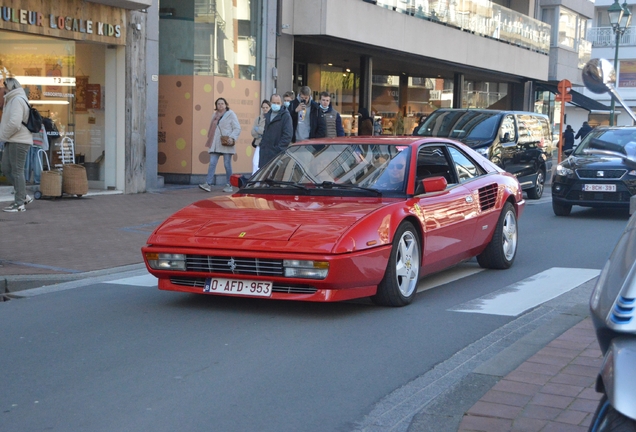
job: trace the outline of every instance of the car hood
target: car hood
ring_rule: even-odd
[[[188,247],[241,248],[268,250],[282,250],[289,249],[300,252],[330,252],[348,229],[361,219],[379,208],[387,205],[387,201],[377,198],[366,198],[360,199],[331,197],[318,199],[316,197],[239,195],[222,196],[196,202],[182,209],[170,217],[154,231],[148,240],[148,244]]]
[[[576,169],[583,168],[593,170],[622,169],[628,169],[621,159],[617,158],[594,155],[586,155],[584,156],[571,156],[561,163],[566,167],[572,169]]]

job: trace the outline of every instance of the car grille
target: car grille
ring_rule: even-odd
[[[486,186],[479,189],[479,199],[481,211],[485,211],[489,209],[494,207],[496,202],[498,188],[497,184],[492,184],[487,186]]]
[[[636,298],[628,298],[620,296],[617,301],[612,311],[611,315],[611,319],[614,323],[619,324],[626,324],[630,323],[633,317],[634,313],[634,309],[636,305]]]
[[[313,294],[318,291],[315,287],[303,285],[294,285],[278,283],[274,283],[272,289],[273,292],[289,294]],[[171,277],[170,282],[175,285],[199,288],[203,289],[205,285],[205,278],[183,277]]]
[[[576,169],[577,176],[581,179],[595,179],[593,180],[602,179],[620,179],[628,170],[624,169],[598,170],[586,169]],[[599,171],[603,173],[603,175],[598,175]]]
[[[283,276],[283,261],[276,259],[246,258],[240,257],[227,257],[199,255],[186,255],[186,270],[191,271],[209,273],[221,273],[238,275],[257,276]]]
[[[576,201],[587,201],[610,202],[629,202],[631,195],[627,192],[592,192],[574,191],[570,191],[566,197],[567,200]]]

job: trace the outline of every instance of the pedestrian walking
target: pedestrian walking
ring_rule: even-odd
[[[261,114],[255,119],[253,127],[251,133],[254,139],[252,145],[254,148],[253,162],[253,166],[252,175],[259,169],[259,164],[260,144],[264,132],[266,120],[266,114],[270,111],[271,105],[270,101],[266,100],[262,100],[261,109]]]
[[[266,122],[265,127],[260,144],[259,169],[264,166],[281,152],[284,152],[292,140],[293,130],[291,115],[288,110],[282,108],[282,100],[279,94],[273,94],[270,98],[271,107],[270,111],[266,114]]]
[[[319,117],[321,124],[320,128],[322,132],[318,137],[328,137],[328,138],[345,136],[345,132],[343,127],[340,113],[331,106],[331,100],[329,92],[320,92],[320,104]]]
[[[5,78],[3,84],[5,88],[3,115],[0,121],[0,142],[5,142],[4,147],[1,167],[3,172],[15,188],[14,203],[2,210],[6,212],[23,212],[27,209],[24,207],[34,199],[26,194],[26,188],[24,170],[27,156],[33,143],[33,135],[24,124],[28,121],[30,110],[24,90],[15,78]]]
[[[574,132],[574,131],[571,126],[572,125],[568,125],[567,124],[566,129],[563,133],[563,140],[562,151],[565,152],[566,150],[570,150],[573,148],[575,139]]]
[[[581,127],[574,138],[583,140],[583,139],[592,129],[592,128],[587,121],[584,121]]]
[[[228,102],[223,98],[218,98],[215,102],[215,113],[213,116],[208,130],[206,146],[210,155],[210,159],[206,182],[198,186],[209,193],[211,190],[211,185],[215,185],[215,173],[217,164],[220,157],[223,156],[226,175],[226,185],[223,192],[233,192],[233,188],[229,183],[230,176],[232,175],[232,157],[236,153],[235,144],[240,134],[241,130],[240,124],[236,115],[230,108]]]

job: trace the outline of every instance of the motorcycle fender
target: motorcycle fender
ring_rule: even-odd
[[[621,337],[613,339],[603,360],[599,378],[601,381],[609,401],[614,408],[622,414],[632,419],[636,419],[636,339],[632,337]]]

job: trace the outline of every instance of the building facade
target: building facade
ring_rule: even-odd
[[[59,162],[55,153],[64,137],[73,144],[76,162],[85,163],[90,188],[119,190],[128,193],[146,190],[145,154],[146,100],[145,62],[146,34],[146,8],[152,4],[152,0],[1,0],[0,5],[0,71],[3,75],[16,77],[26,90],[30,103],[51,120],[59,134],[51,133],[50,161],[53,166]]]

